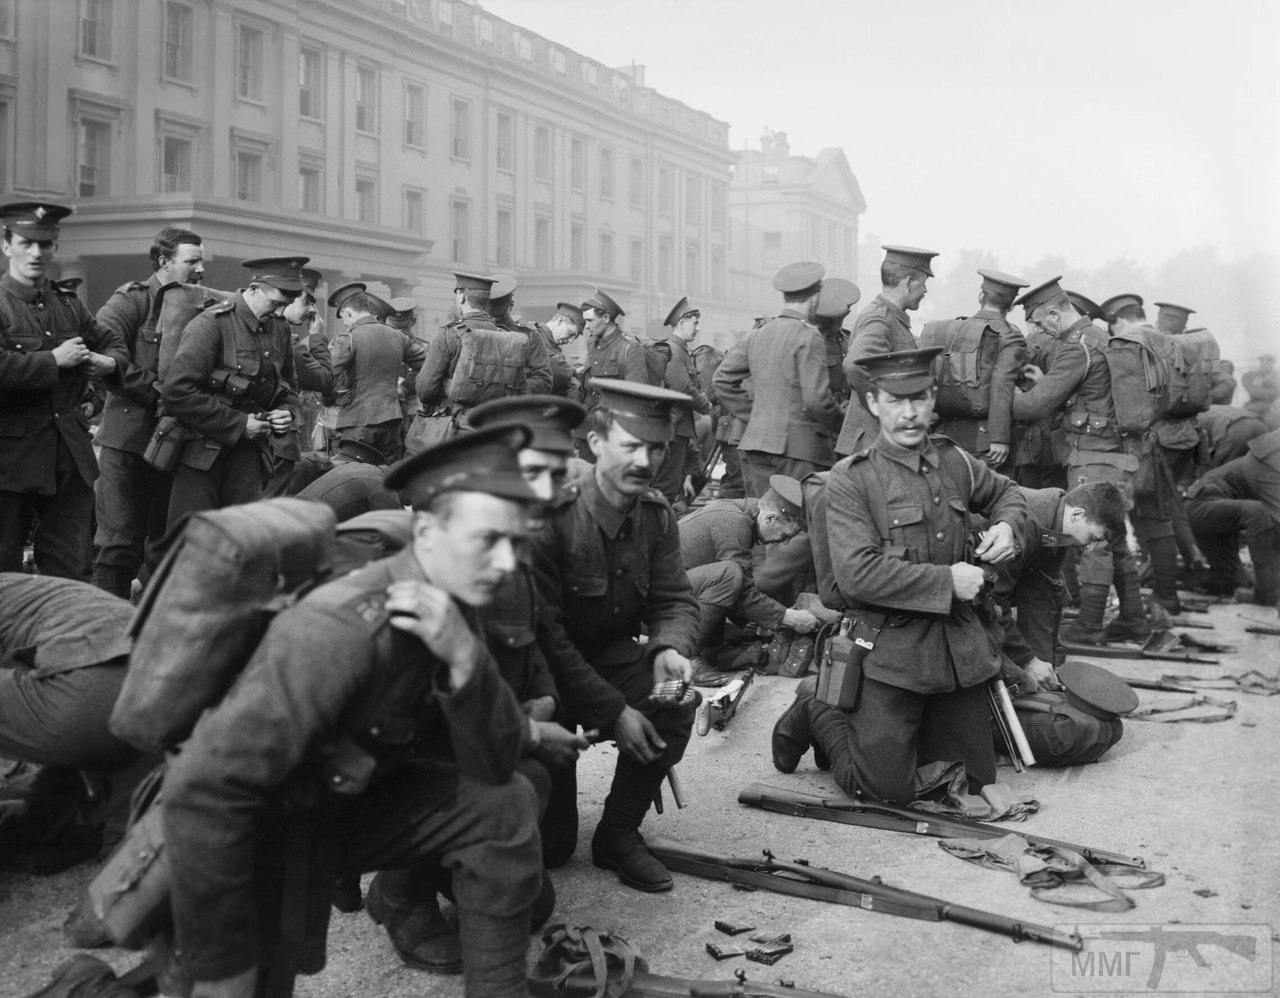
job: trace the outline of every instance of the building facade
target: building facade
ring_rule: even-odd
[[[326,274],[328,286],[361,279],[381,293],[417,297],[428,322],[443,318],[452,300],[453,270],[514,273],[524,284],[516,303],[528,318],[548,314],[558,300],[578,301],[593,284],[607,288],[626,309],[628,329],[653,329],[681,294],[704,304],[705,327],[730,329],[729,194],[731,155],[726,123],[649,89],[641,67],[611,68],[458,0],[0,0],[0,181],[7,196],[50,198],[75,205],[59,246],[61,276],[84,276],[83,298],[94,308],[119,284],[147,275],[146,248],[160,226],[178,223],[202,233],[211,259],[206,280],[213,287],[234,287],[242,278],[240,258],[303,252]]]

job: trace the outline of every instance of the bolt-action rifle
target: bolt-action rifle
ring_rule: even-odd
[[[625,993],[630,998],[840,998],[829,994],[794,987],[792,983],[781,981],[773,984],[749,980],[744,970],[738,970],[734,980],[711,980],[682,978],[637,971],[629,983]],[[568,998],[593,996],[600,993],[596,975],[586,971],[570,974],[557,989]]]

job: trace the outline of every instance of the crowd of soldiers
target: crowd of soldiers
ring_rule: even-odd
[[[1251,410],[1232,408],[1235,383],[1224,371],[1209,411],[1132,434],[1117,430],[1104,343],[1148,322],[1139,296],[1118,294],[1098,306],[1059,284],[979,271],[976,315],[913,334],[934,252],[886,246],[879,293],[844,330],[860,290],[814,263],[792,263],[774,278],[782,306],[723,353],[695,341],[701,311],[681,297],[657,341],[624,331],[622,305],[600,288],[543,324],[520,323],[513,279],[456,273],[453,319],[437,330],[415,329],[418,304],[347,283],[326,296],[343,330],[327,333],[315,297],[325,277],[300,256],[246,260],[243,290],[205,289],[200,235],[165,227],[150,248],[151,276],[118,289],[94,316],[49,274],[65,206],[26,202],[0,207],[8,272],[0,281],[0,637],[0,757],[109,775],[106,846],[121,837],[128,794],[155,761],[119,739],[108,722],[129,663],[132,607],[173,538],[199,513],[289,494],[330,505],[341,522],[384,509],[404,518],[398,551],[325,583],[277,615],[236,682],[164,766],[162,808],[171,919],[152,947],[163,993],[223,998],[290,994],[294,974],[321,968],[330,902],[367,909],[409,967],[465,975],[467,995],[524,995],[527,939],[556,906],[550,875],[578,851],[577,757],[600,738],[617,742],[617,762],[589,846],[591,862],[640,892],[669,891],[673,881],[640,829],[689,741],[701,684],[732,663],[735,640],[849,628],[867,650],[859,683],[834,705],[806,678],[772,732],[773,764],[790,773],[810,748],[846,792],[909,805],[924,765],[959,762],[974,793],[997,780],[987,686],[998,675],[1025,691],[1055,686],[1062,640],[1097,644],[1145,637],[1157,608],[1177,613],[1179,584],[1277,607],[1280,596],[1280,390],[1270,364],[1245,375]],[[982,407],[934,420],[950,348],[972,321],[986,338]],[[42,994],[132,995],[101,962],[81,956]],[[83,946],[110,941],[84,908],[67,925]],[[1163,304],[1157,323],[1177,336],[1191,310]],[[1130,523],[1151,572],[1149,601],[1128,538]],[[334,774],[348,742],[367,765]],[[585,332],[581,362],[564,352]],[[1003,609],[978,612],[984,590]],[[1020,304],[1026,336],[1007,316]],[[1079,612],[1060,634],[1065,603]],[[1105,619],[1112,587],[1120,612]]]

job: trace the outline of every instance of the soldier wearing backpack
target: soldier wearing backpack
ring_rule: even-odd
[[[933,431],[950,437],[967,450],[993,467],[1003,466],[1010,458],[1012,438],[1012,400],[1016,382],[1026,358],[1026,344],[1022,332],[1006,318],[1021,289],[1027,287],[1027,281],[1003,273],[980,268],[979,311],[973,316],[925,324],[920,337],[920,346],[939,346],[944,349],[939,361],[936,412],[940,418]]]

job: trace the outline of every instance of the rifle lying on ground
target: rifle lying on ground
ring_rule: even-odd
[[[671,870],[759,889],[928,921],[950,921],[1010,937],[1016,942],[1026,939],[1077,951],[1084,947],[1080,935],[1063,933],[1051,928],[968,907],[888,885],[877,879],[863,879],[805,863],[778,861],[768,849],[757,859],[722,856],[667,842],[658,842],[650,846],[651,851]]]
[[[826,993],[800,989],[786,983],[771,984],[749,980],[744,971],[738,970],[736,979],[725,981],[681,978],[637,971],[624,992],[625,998],[839,998]],[[586,971],[568,975],[559,987],[565,996],[593,996],[599,993],[595,975]]]
[[[704,697],[698,708],[696,716],[696,730],[699,736],[705,736],[713,727],[718,731],[723,731],[736,714],[738,707],[750,686],[755,674],[755,669],[748,669],[744,675],[733,680],[714,695]]]
[[[1064,653],[1070,656],[1138,660],[1153,660],[1197,664],[1220,665],[1219,659],[1196,656],[1189,652],[1155,651],[1133,647],[1081,644],[1062,642],[1059,646]]]
[[[1128,856],[1095,847],[1077,844],[967,819],[952,817],[863,799],[829,798],[754,782],[739,793],[739,803],[772,812],[939,838],[969,838],[994,839],[1015,833],[1033,846],[1048,846],[1066,849],[1078,853],[1091,863],[1147,869],[1146,861],[1143,857]]]

